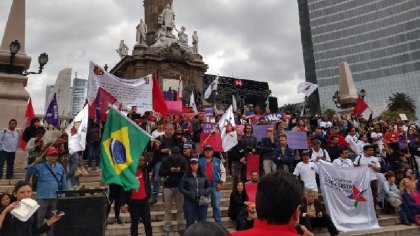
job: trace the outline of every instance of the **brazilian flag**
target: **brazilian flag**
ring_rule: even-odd
[[[113,107],[111,105],[108,110],[108,114],[103,133],[101,143],[101,160],[100,164],[102,172],[102,176],[103,182],[121,185],[125,190],[138,189],[139,185],[137,177],[135,176],[139,160],[146,146],[150,139],[150,135]]]

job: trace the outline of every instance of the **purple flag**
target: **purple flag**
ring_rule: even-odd
[[[58,112],[58,107],[56,98],[56,94],[55,93],[48,107],[44,118],[47,123],[52,125],[56,128],[58,129],[60,128],[60,124]]]
[[[254,135],[257,139],[257,141],[261,141],[262,139],[263,138],[267,136],[267,132],[266,131],[267,127],[273,127],[270,125],[253,125],[253,137]]]

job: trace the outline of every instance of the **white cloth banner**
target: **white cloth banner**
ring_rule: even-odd
[[[319,85],[308,82],[303,82],[298,85],[297,90],[298,93],[302,93],[306,96],[310,96],[318,87],[318,86]]]
[[[222,143],[222,147],[224,151],[225,152],[229,151],[232,148],[238,143],[236,131],[234,127],[236,126],[234,118],[233,109],[232,104],[225,112],[223,116],[221,118],[218,124],[219,128],[221,132]]]
[[[88,105],[85,105],[85,106],[76,116],[70,124],[65,130],[68,136],[68,144],[69,154],[71,155],[75,153],[75,152],[84,151],[85,149],[86,143],[86,139],[88,123]],[[78,122],[77,126],[75,123]]]
[[[117,101],[127,107],[137,106],[137,111],[143,113],[146,111],[153,111],[153,98],[152,94],[153,84],[153,80],[151,74],[141,78],[128,80],[119,78],[109,73],[95,63],[90,62],[89,76],[88,81],[88,92],[87,96],[89,104],[93,102],[97,95],[97,92],[100,86],[117,99]]]
[[[198,111],[197,107],[196,107],[194,95],[193,91],[192,90],[190,98],[189,107],[191,107],[196,114]]]
[[[213,82],[212,82],[206,90],[204,94],[204,98],[207,99],[209,98],[212,92],[213,91],[217,90],[218,86],[219,75],[217,75]]]
[[[368,230],[377,229],[379,228],[370,186],[369,167],[345,168],[346,167],[339,168],[330,162],[320,161],[318,166],[320,177],[320,184],[325,205],[328,213],[337,229],[343,232]]]

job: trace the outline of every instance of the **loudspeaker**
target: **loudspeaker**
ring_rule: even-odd
[[[54,228],[55,235],[66,236],[101,236],[105,235],[106,219],[106,210],[107,200],[105,196],[91,196],[87,197],[71,197],[58,199],[57,205],[57,209],[66,213],[56,224]]]

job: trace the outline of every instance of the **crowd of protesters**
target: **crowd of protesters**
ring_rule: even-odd
[[[319,193],[319,184],[316,161],[321,160],[331,162],[338,166],[353,168],[360,166],[367,166],[371,169],[370,176],[374,205],[399,214],[401,222],[408,225],[415,222],[415,216],[420,214],[420,198],[418,181],[420,156],[420,132],[419,127],[410,122],[399,119],[389,122],[353,114],[348,118],[343,115],[316,115],[309,117],[292,114],[273,115],[267,108],[262,112],[260,107],[249,104],[234,112],[238,142],[228,153],[215,150],[213,145],[202,139],[205,122],[217,123],[224,113],[224,108],[219,105],[206,110],[203,106],[198,113],[192,113],[185,109],[186,114],[161,117],[154,116],[154,112],[138,113],[136,106],[126,115],[153,137],[145,151],[136,174],[140,182],[139,189],[126,192],[119,186],[109,185],[109,195],[114,205],[115,220],[108,222],[123,224],[118,214],[127,204],[131,219],[130,235],[138,235],[137,224],[141,221],[145,226],[146,235],[152,235],[150,206],[158,202],[159,192],[163,192],[164,216],[163,235],[169,235],[172,223],[173,209],[176,209],[176,229],[181,236],[185,230],[196,222],[207,222],[207,209],[211,206],[215,223],[222,224],[221,203],[221,191],[228,175],[232,176],[233,183],[228,216],[235,222],[237,231],[252,228],[255,220],[255,194],[259,177],[275,172],[289,172],[302,182],[305,193],[302,203],[300,222],[310,230],[314,227],[321,226],[327,227],[331,235],[338,235],[338,231],[327,214],[323,205],[317,200]],[[88,160],[88,171],[98,170],[101,132],[100,127],[94,120],[89,121],[86,152],[69,155],[67,146],[68,138],[65,133],[54,143],[44,144],[42,138],[45,131],[39,124],[39,120],[34,119],[31,126],[24,131],[23,136],[28,143],[26,149],[28,153],[28,170],[26,181],[31,181],[35,190],[40,177],[41,159],[36,157],[44,155],[48,161],[63,178],[58,181],[50,178],[49,183],[56,187],[40,190],[46,192],[74,187],[80,183],[74,173],[82,157]],[[8,129],[0,133],[1,146],[0,155],[0,168],[7,161],[6,178],[13,178],[13,161],[17,147],[15,131],[16,121],[11,119]],[[288,132],[304,132],[307,137],[308,149],[291,149],[288,144]],[[259,164],[251,172],[251,178],[247,179],[248,160],[249,156],[259,156]],[[265,137],[259,139],[253,134],[254,127],[265,124]],[[45,201],[45,209],[54,209],[56,201]],[[215,129],[205,136],[218,131]],[[111,211],[111,202],[107,212]],[[56,196],[49,197],[56,200]]]

